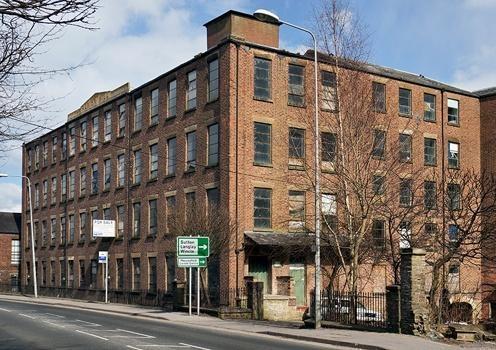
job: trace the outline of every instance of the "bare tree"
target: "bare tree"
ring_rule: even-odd
[[[39,67],[35,63],[36,56],[47,50],[47,46],[51,41],[56,40],[64,28],[71,26],[87,29],[95,29],[91,21],[93,16],[97,9],[99,0],[44,0],[40,1],[30,0],[2,0],[0,4],[0,108],[0,144],[12,140],[22,140],[36,130],[36,127],[19,126],[19,121],[32,119],[32,112],[43,110],[49,101],[37,97],[32,90],[43,81],[50,78],[59,73],[68,73],[76,67],[54,68]]]

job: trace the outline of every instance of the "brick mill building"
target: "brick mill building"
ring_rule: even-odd
[[[313,69],[312,53],[305,56],[279,49],[279,25],[259,22],[251,15],[229,11],[207,23],[207,51],[133,90],[127,83],[115,90],[96,93],[78,109],[70,114],[65,124],[26,144],[23,153],[23,174],[30,177],[34,187],[33,214],[37,240],[36,253],[39,285],[49,287],[102,288],[101,268],[97,264],[98,250],[109,250],[111,289],[120,290],[171,291],[176,282],[184,282],[183,270],[175,267],[175,233],[188,234],[187,230],[174,227],[178,222],[206,218],[213,206],[227,216],[229,224],[224,226],[227,243],[209,261],[207,283],[210,290],[241,287],[248,276],[265,283],[265,294],[283,294],[284,282],[291,276],[298,306],[308,306],[314,271],[311,243],[313,236],[305,227],[313,228],[314,209],[311,176],[305,176],[312,167],[314,131],[312,127]],[[377,113],[392,120],[392,127],[398,130],[391,138],[397,139],[400,132],[410,148],[409,164],[417,169],[427,167],[437,174],[451,167],[481,171],[480,101],[477,94],[416,75],[374,65],[364,65],[361,72],[369,88],[382,103]],[[331,118],[334,104],[332,91],[335,78],[332,58],[322,55],[319,59],[319,82],[322,95],[320,110],[322,120]],[[470,291],[470,302],[480,304],[480,267],[454,266],[451,273],[457,276],[461,289]],[[91,219],[113,219],[117,221],[116,239],[91,239]],[[376,266],[362,285],[372,291],[383,291],[391,279],[386,266]],[[32,268],[27,238],[22,250],[25,284]],[[23,226],[29,234],[27,196],[23,188]],[[332,150],[332,135],[323,122],[320,138]],[[323,191],[326,203],[334,201],[335,189],[327,187],[323,176]],[[332,159],[323,158],[322,171],[329,170]],[[296,256],[286,247],[305,246]],[[416,132],[407,129],[412,118],[416,121]],[[336,215],[331,204],[326,215]]]
[[[0,212],[0,290],[17,290],[19,286],[20,273],[21,251],[20,239],[21,237],[21,213],[5,212]]]

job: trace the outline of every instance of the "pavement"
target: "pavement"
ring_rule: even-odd
[[[292,339],[321,344],[324,349],[331,345],[333,349],[340,349],[391,350],[439,350],[476,349],[486,349],[496,350],[496,344],[487,342],[467,343],[440,341],[435,341],[425,337],[387,333],[380,333],[339,329],[308,329],[300,328],[303,322],[276,322],[249,320],[223,320],[207,315],[191,316],[183,312],[166,312],[158,308],[152,308],[133,305],[109,304],[70,299],[41,297],[36,299],[30,296],[10,295],[0,295],[0,301],[13,302],[32,303],[57,307],[81,309],[124,315],[139,318],[143,320],[150,319],[168,321],[178,325],[187,325],[207,329],[228,331],[239,334],[266,335],[283,339]]]

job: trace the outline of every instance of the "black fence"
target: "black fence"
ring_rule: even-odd
[[[342,292],[326,289],[321,292],[321,316],[323,321],[329,321],[347,325],[356,325],[374,328],[388,329],[386,302],[386,293],[354,293]],[[314,293],[312,293],[311,310],[314,310],[314,304],[315,298]]]
[[[20,283],[3,283],[1,284],[0,285],[0,293],[8,293],[6,294],[15,293],[13,294],[19,293],[21,292],[21,288]]]

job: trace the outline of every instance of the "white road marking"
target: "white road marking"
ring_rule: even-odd
[[[211,350],[211,349],[203,347],[191,345],[191,344],[184,343],[180,343],[178,344],[189,346],[189,347],[201,350]]]
[[[96,323],[85,321],[77,319],[73,321],[68,321],[71,322],[80,322],[88,325],[89,326],[96,327],[100,327],[101,325]]]
[[[174,345],[156,344],[141,344],[136,346],[145,347],[155,347],[172,348],[188,348],[191,346],[185,345]]]
[[[7,312],[11,312],[12,311],[2,308],[0,308],[0,310]]]
[[[29,315],[23,314],[20,313],[19,315],[30,318],[31,319],[35,319],[35,317]]]
[[[140,336],[143,338],[155,338],[154,336],[148,335],[141,333],[130,331],[122,329],[116,329],[115,331],[125,332],[128,333]],[[110,336],[113,337],[130,337],[128,336],[120,336],[116,335],[118,336]]]
[[[97,338],[104,340],[108,340],[110,339],[106,338],[93,334],[79,330],[76,330],[76,332],[84,334]]]
[[[53,325],[58,327],[65,328],[65,326],[58,324],[48,321],[45,320],[42,322]]]
[[[127,349],[128,348],[136,350],[144,350],[130,345],[127,345]]]
[[[46,313],[44,314],[48,315],[60,318],[65,318],[65,316],[55,314],[51,313]]]

